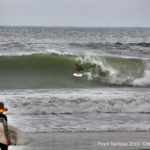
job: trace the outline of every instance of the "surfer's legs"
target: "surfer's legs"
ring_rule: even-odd
[[[8,150],[8,146],[0,143],[0,150]]]

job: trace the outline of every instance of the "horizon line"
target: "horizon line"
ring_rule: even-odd
[[[82,26],[84,25],[80,26],[75,26],[71,25],[73,26],[69,25],[68,26],[66,25],[52,25],[54,26],[50,25],[0,25],[0,27],[60,27],[64,28],[62,27],[66,28],[70,28],[68,27],[73,28],[150,28],[150,26]]]

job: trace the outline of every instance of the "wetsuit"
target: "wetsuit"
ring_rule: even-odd
[[[0,114],[0,122],[2,122],[4,127],[6,136],[8,141],[10,141],[10,136],[7,123],[7,119],[6,115],[2,114]],[[0,142],[0,147],[1,149],[0,150],[8,150],[8,146],[4,144],[1,144]]]
[[[81,66],[77,66],[79,67],[76,67],[76,71],[79,73],[84,70],[83,69]]]

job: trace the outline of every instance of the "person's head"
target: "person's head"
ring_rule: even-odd
[[[8,110],[4,105],[4,103],[2,102],[0,102],[0,113],[4,113],[3,112]]]
[[[74,65],[77,67],[78,67],[78,64]]]

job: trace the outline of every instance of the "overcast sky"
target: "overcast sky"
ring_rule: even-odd
[[[115,27],[122,26],[141,26],[139,27],[150,26],[150,0],[0,0],[0,25],[23,25],[46,26],[96,26],[105,27],[111,26]]]

